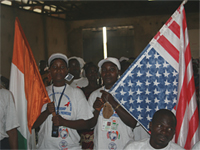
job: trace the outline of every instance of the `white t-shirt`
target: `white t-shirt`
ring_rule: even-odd
[[[82,77],[78,79],[74,79],[70,85],[70,86],[74,87],[83,88],[81,87],[86,87],[88,84],[89,83],[87,78],[83,77]]]
[[[102,109],[99,116],[97,123],[94,129],[94,149],[102,150],[107,149],[114,149],[116,150],[123,149],[129,140],[133,140],[134,136],[133,131],[131,128],[124,124],[115,111],[114,112],[112,116],[108,119],[106,119],[103,117],[102,110],[104,109]],[[104,87],[102,87],[93,92],[90,96],[88,101],[92,109],[93,107],[93,103],[95,102],[96,98],[97,97],[101,97],[102,93],[100,93],[100,90],[104,90]]]
[[[77,134],[77,130],[62,126],[59,127],[59,137],[56,138],[51,136],[52,130],[52,115],[49,115],[47,118],[40,127],[40,130],[38,134],[38,148],[41,149],[55,149],[66,150],[70,150],[75,149],[73,150],[81,149],[81,147],[79,143],[80,139],[80,137],[78,133]],[[83,93],[80,89],[71,87],[72,86],[66,85],[66,88],[63,95],[61,100],[59,109],[59,113],[64,119],[71,120],[77,120],[82,119],[86,120],[92,118],[93,116],[92,110],[91,110]],[[61,94],[64,88],[64,86],[60,87],[55,87],[54,85],[55,101],[56,112],[57,110],[58,102]],[[53,98],[52,85],[46,87],[47,92],[48,92],[49,97],[53,102]],[[46,111],[47,104],[45,104],[42,108],[42,113],[45,109]]]
[[[147,138],[139,141],[134,141],[130,143],[127,144],[127,146],[125,146],[124,150],[135,150],[133,149],[138,150],[158,150],[154,148],[150,145],[149,140],[151,139]],[[170,141],[166,147],[162,149],[158,149],[161,150],[182,150],[184,149],[175,143],[171,141]]]
[[[11,92],[5,89],[1,88],[0,91],[0,122],[0,140],[2,140],[4,138],[9,137],[6,132],[12,129],[19,127],[19,125],[16,110],[14,103],[14,100],[12,95]]]
[[[143,139],[149,138],[150,136],[150,135],[142,126],[138,121],[137,124],[135,128],[134,129],[135,141],[139,141]]]

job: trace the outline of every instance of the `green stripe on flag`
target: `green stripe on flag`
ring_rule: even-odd
[[[27,149],[27,139],[23,137],[23,136],[18,130],[18,149]]]

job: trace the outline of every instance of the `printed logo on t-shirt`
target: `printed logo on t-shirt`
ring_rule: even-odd
[[[68,107],[70,103],[71,102],[67,102],[67,104],[63,105]]]
[[[108,149],[111,150],[116,150],[117,149],[117,145],[113,142],[111,142],[110,144],[109,142]]]
[[[64,140],[62,140],[59,144],[59,145],[62,150],[66,150],[67,148],[68,143]]]
[[[72,111],[72,104],[70,98],[64,93],[61,100],[59,108],[59,114],[62,116],[71,116],[72,114],[71,115]],[[59,100],[61,93],[62,92],[55,92],[53,96],[53,93],[49,94],[50,99],[54,99],[55,108],[56,112],[57,112]],[[55,98],[54,96],[55,94]]]
[[[62,139],[66,139],[68,137],[69,133],[69,132],[67,128],[64,128],[60,127],[59,130],[59,135]]]
[[[118,139],[118,131],[108,131],[107,134],[107,138],[111,140],[112,141],[116,141],[114,140]]]

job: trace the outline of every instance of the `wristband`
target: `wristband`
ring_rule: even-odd
[[[115,112],[121,105],[119,104],[114,108]]]

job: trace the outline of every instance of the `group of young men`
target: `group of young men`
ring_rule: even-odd
[[[79,144],[80,138],[76,130],[89,129],[94,128],[94,149],[124,149],[126,145],[128,150],[132,144],[127,146],[127,142],[134,141],[135,136],[133,131],[136,126],[137,122],[122,106],[115,101],[112,95],[108,92],[109,90],[119,78],[121,67],[118,59],[109,57],[100,61],[98,65],[103,82],[103,86],[92,93],[87,101],[83,93],[79,88],[70,86],[71,85],[66,84],[65,76],[69,73],[68,59],[65,55],[58,53],[51,55],[48,61],[50,73],[52,80],[52,84],[46,88],[49,96],[52,102],[44,105],[40,115],[33,126],[33,128],[40,126],[40,130],[38,134],[38,149],[81,149],[80,142]],[[156,130],[157,122],[159,120],[164,128],[159,130],[169,130],[165,128],[170,128],[171,130],[169,135],[165,135],[160,131],[159,135],[150,134],[156,136],[150,139],[150,145],[154,148],[163,148],[167,146],[169,141],[171,140],[175,132],[175,123],[176,125],[175,116],[165,115],[167,117],[161,117],[164,121],[157,119],[156,123],[152,124],[152,131]],[[56,138],[53,134],[55,127],[58,127]],[[160,138],[156,141],[153,139],[160,136]],[[170,144],[170,148],[175,145],[176,144]],[[51,114],[55,113],[55,115]]]
[[[149,125],[151,133],[150,135],[146,132],[148,138],[146,138],[141,141],[135,141],[139,135],[134,135],[134,130],[138,129],[136,126],[137,122],[114,98],[108,91],[119,78],[121,67],[118,59],[111,57],[101,60],[98,64],[99,69],[103,82],[103,86],[93,92],[89,97],[88,102],[85,97],[85,96],[81,90],[66,83],[65,77],[69,72],[69,59],[64,54],[56,53],[50,56],[48,60],[49,69],[52,81],[51,85],[46,87],[51,102],[46,104],[42,108],[41,113],[32,128],[40,127],[38,134],[38,142],[37,149],[50,149],[73,150],[81,149],[80,141],[80,137],[77,130],[89,129],[94,128],[94,148],[99,150],[108,149],[120,150],[123,149],[129,150],[136,149],[164,149],[168,150],[175,149],[184,149],[171,141],[175,133],[176,122],[176,118],[172,112],[166,109],[161,109],[155,113],[151,122]]]

